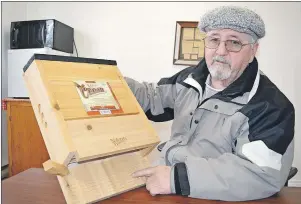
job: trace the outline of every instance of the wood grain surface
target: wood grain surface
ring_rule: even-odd
[[[9,204],[33,204],[31,203],[40,204],[62,204],[66,203],[62,192],[58,182],[55,176],[48,174],[42,169],[33,168],[14,176],[3,181],[2,186],[2,203]],[[151,196],[145,188],[146,187],[141,187],[97,203],[100,204],[165,204],[228,204],[232,203],[237,204],[301,204],[301,188],[284,187],[281,192],[274,196],[269,198],[255,201],[243,202],[233,202],[213,201],[201,199],[196,199],[173,195],[167,195]]]

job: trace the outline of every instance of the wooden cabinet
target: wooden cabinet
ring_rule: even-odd
[[[30,168],[35,167],[43,168],[42,164],[49,159],[49,155],[44,142],[37,122],[31,105],[30,100],[9,99],[5,99],[3,103],[5,103],[5,108],[7,111],[8,137],[9,169],[9,176],[12,176]]]

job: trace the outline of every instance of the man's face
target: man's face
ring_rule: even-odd
[[[205,47],[205,59],[210,73],[212,78],[218,80],[234,80],[238,78],[253,59],[256,53],[258,46],[258,44],[242,46],[241,50],[238,52],[232,52],[227,50],[225,42],[227,40],[231,40],[231,42],[235,44],[238,40],[243,44],[251,43],[251,36],[247,34],[238,32],[230,29],[222,29],[220,30],[213,30],[207,33],[206,37],[209,37],[215,41],[221,41],[219,45],[216,49],[212,49]]]

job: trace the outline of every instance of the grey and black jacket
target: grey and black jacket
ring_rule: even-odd
[[[170,140],[166,144],[161,152],[162,164],[172,166],[171,179],[172,192],[191,197],[207,199],[233,201],[252,200],[268,197],[280,191],[286,182],[293,159],[293,145],[295,114],[293,105],[286,97],[258,68],[256,57],[248,66],[239,78],[222,91],[208,98],[204,99],[205,82],[209,73],[204,59],[197,66],[189,67],[169,78],[162,78],[157,84],[151,83],[141,83],[129,78],[125,79],[149,119],[156,122],[173,120]]]

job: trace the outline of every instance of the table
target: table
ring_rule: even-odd
[[[32,168],[2,181],[2,203],[9,204],[33,204],[31,203],[40,204],[62,204],[66,202],[56,177],[45,172],[40,168]],[[147,204],[173,204],[177,203],[194,204],[228,204],[232,202],[215,201],[196,199],[174,195],[165,195],[151,196],[146,189],[143,187],[130,191],[100,202],[102,204],[136,204],[140,203]],[[275,196],[269,198],[256,201],[242,202],[233,202],[236,204],[301,204],[301,188],[285,187],[282,191]]]

